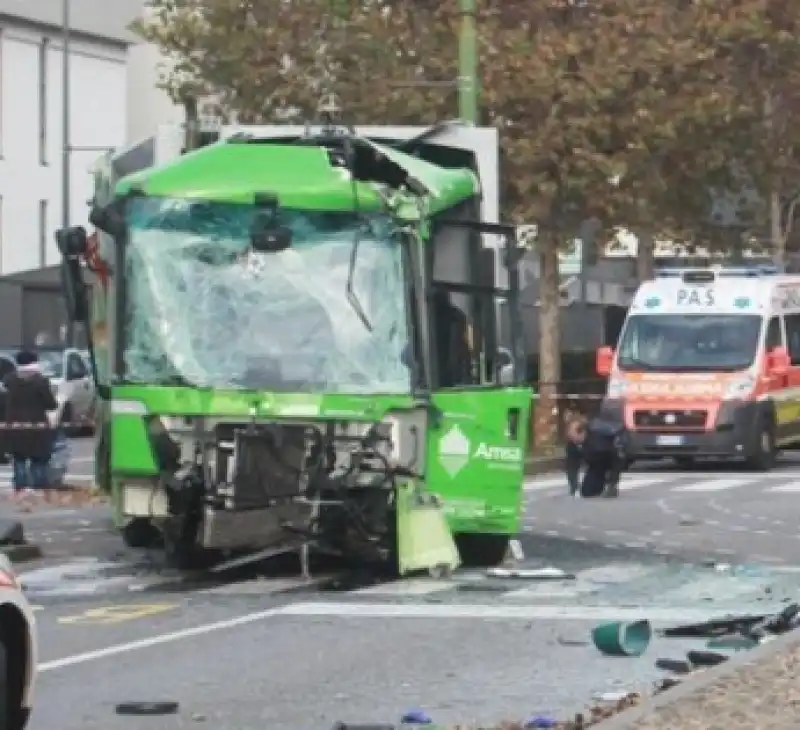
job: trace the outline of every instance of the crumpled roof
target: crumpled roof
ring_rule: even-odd
[[[327,150],[321,147],[305,145],[222,142],[194,151],[160,166],[146,169],[124,178],[117,186],[116,193],[123,194],[134,187],[151,196],[194,198],[227,202],[252,202],[255,192],[275,193],[283,207],[302,210],[355,211],[374,212],[386,209],[386,199],[394,199],[392,207],[396,217],[407,219],[420,218],[420,201],[428,214],[435,214],[480,193],[480,184],[474,172],[467,169],[447,169],[371,141],[359,139],[359,143],[368,145],[407,173],[422,198],[407,191],[399,195],[381,181],[358,181],[354,185],[347,170],[331,165]]]

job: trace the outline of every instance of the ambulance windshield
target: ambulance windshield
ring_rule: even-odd
[[[706,371],[741,371],[753,364],[758,348],[760,331],[763,319],[757,315],[711,314],[695,315],[660,315],[633,315],[628,320],[619,345],[618,368],[628,371],[662,371],[683,372]]]

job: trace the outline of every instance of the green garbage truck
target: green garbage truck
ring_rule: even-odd
[[[525,458],[532,392],[518,378],[524,357],[516,268],[521,256],[512,227],[486,220],[479,129],[452,123],[410,131],[360,130],[327,124],[314,128],[238,127],[201,148],[129,164],[130,175],[99,165],[89,233],[80,225],[57,231],[68,315],[90,332],[98,394],[96,468],[99,483],[110,492],[119,529],[129,546],[161,543],[175,565],[187,567],[233,551],[287,551],[309,546],[361,562],[388,564],[400,574],[436,566],[500,563],[520,526]]]

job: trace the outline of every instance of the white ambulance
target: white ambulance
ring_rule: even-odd
[[[701,457],[737,459],[753,469],[770,470],[778,450],[800,446],[800,276],[780,274],[772,267],[665,270],[639,287],[623,327],[616,351],[604,346],[597,351],[597,372],[609,378],[603,413],[623,421],[630,432],[631,459],[673,457],[685,468]]]

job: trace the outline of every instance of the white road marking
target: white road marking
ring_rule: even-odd
[[[166,633],[152,636],[138,640],[114,645],[53,660],[41,662],[38,667],[39,672],[52,671],[130,652],[210,634],[219,631],[255,623],[281,614],[285,611],[285,607],[277,607],[232,618]]]
[[[772,493],[800,493],[800,481],[796,482],[781,484],[769,487],[764,490],[764,491]]]
[[[745,484],[752,482],[752,479],[732,478],[717,478],[719,479],[704,480],[694,484],[676,486],[670,491],[677,492],[713,492],[722,491],[743,486]]]
[[[281,609],[281,615],[374,618],[480,619],[511,620],[555,619],[568,620],[609,620],[630,621],[645,618],[658,623],[667,623],[675,621],[703,621],[719,615],[719,609],[688,607],[662,608],[578,605],[564,606],[513,606],[446,604],[385,604],[308,602],[289,605]]]

